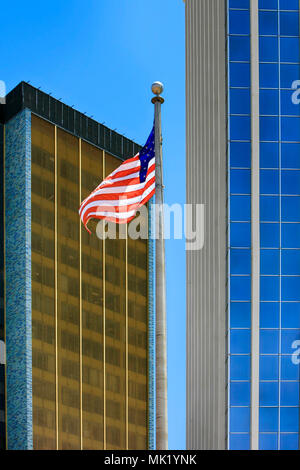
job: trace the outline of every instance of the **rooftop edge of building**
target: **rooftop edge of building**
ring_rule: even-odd
[[[47,120],[79,138],[81,138],[94,145],[123,160],[130,158],[140,151],[141,146],[129,139],[89,117],[39,89],[34,87],[28,83],[22,81],[6,95],[5,104],[0,104],[0,123],[4,124],[23,109],[28,108],[33,113]]]

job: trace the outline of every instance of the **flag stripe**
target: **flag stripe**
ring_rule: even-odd
[[[106,185],[102,186],[102,183],[85,199],[81,205],[81,208],[86,205],[86,204],[88,200],[93,198],[94,197],[98,194],[110,193],[114,193],[119,194],[123,192],[138,191],[139,189],[143,187],[143,183],[139,183],[139,178],[135,178],[133,175],[131,180],[127,182],[127,186],[120,186],[118,183],[117,185],[111,184],[106,186]],[[153,163],[149,169],[148,170],[147,177],[149,180],[150,174],[151,171],[151,177],[154,176],[154,172],[155,166]],[[128,191],[126,191],[126,188],[129,188]],[[133,185],[137,185],[138,186],[133,186]],[[130,178],[125,178],[128,179]]]
[[[103,219],[114,222],[119,223],[126,223],[133,219],[134,218],[136,214],[136,210],[134,210],[125,214],[126,213],[118,213],[106,211],[96,211],[92,213],[91,214],[92,217],[95,217],[99,219]],[[145,197],[142,202],[139,206],[140,207],[150,200],[151,198],[155,193],[155,189],[153,189],[151,193]]]
[[[138,190],[131,189],[134,185],[128,188],[128,192],[123,191],[121,197],[119,191],[118,193],[114,192],[114,193],[103,191],[104,192],[97,195],[99,196],[93,198],[86,202],[86,203],[82,208],[80,214],[82,218],[85,213],[89,208],[99,204],[103,201],[103,203],[109,201],[114,201],[122,205],[126,205],[126,201],[131,199],[135,196],[141,196],[145,190],[152,184],[155,183],[155,177],[153,173],[151,173],[151,178],[147,179],[143,187]],[[114,204],[117,205],[119,204]]]
[[[143,191],[140,195],[133,197],[129,198],[113,199],[100,199],[92,202],[84,209],[82,213],[82,217],[84,217],[87,210],[91,208],[103,205],[108,206],[121,207],[125,207],[132,204],[140,203],[143,198],[148,192],[150,190],[152,190],[155,185],[155,181],[154,180],[150,182],[146,189],[147,191]]]
[[[108,177],[104,182],[100,184],[98,188],[96,188],[95,192],[99,191],[106,187],[120,187],[120,184],[115,184],[115,183],[123,181],[132,179],[136,177],[138,177],[138,182],[139,180],[140,182],[139,177],[140,172],[139,171],[137,172],[133,172],[130,174],[120,177],[112,179]],[[148,171],[147,174],[151,171],[153,171],[155,167],[154,159],[152,159],[149,165]],[[129,184],[133,184],[132,180],[131,182],[130,180]]]
[[[141,196],[134,201],[122,201],[128,203],[122,206],[118,205],[113,205],[111,201],[107,201],[95,202],[91,205],[89,209],[82,217],[84,222],[92,213],[101,211],[106,210],[125,213],[126,211],[131,210],[133,206],[137,208],[142,204],[144,199],[146,198],[148,194],[155,190],[155,183],[153,183]]]
[[[87,213],[82,216],[84,223],[89,217],[98,213],[106,212],[115,213],[116,215],[120,213],[125,214],[134,210],[138,210],[139,207],[145,203],[145,199],[151,194],[155,191],[155,183],[153,183],[140,197],[125,201],[121,201],[127,204],[122,206],[118,205],[114,205],[118,201],[105,201],[95,202],[91,205],[90,209]]]

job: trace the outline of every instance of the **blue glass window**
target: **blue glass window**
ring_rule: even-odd
[[[278,33],[278,13],[276,12],[271,11],[267,12],[263,11],[259,11],[259,34],[262,35],[277,35]]]
[[[233,87],[250,87],[250,64],[248,63],[230,63],[230,86]]]
[[[261,276],[260,281],[260,295],[261,301],[278,301],[279,299],[279,277],[277,276]]]
[[[299,39],[297,38],[281,37],[280,40],[281,58],[281,62],[294,62],[298,63],[299,61]]]
[[[282,328],[296,328],[300,329],[300,303],[296,303],[292,302],[294,303],[282,303]]]
[[[230,339],[230,353],[233,354],[248,354],[250,353],[251,345],[251,335],[250,330],[244,330],[240,329],[242,330],[231,330]]]
[[[230,270],[231,274],[239,274],[237,275],[251,274],[251,253],[250,249],[231,249],[230,254]]]
[[[260,254],[260,260],[261,274],[264,275],[279,275],[280,255],[280,251],[275,249],[276,250],[270,249],[261,249]]]
[[[280,431],[283,432],[298,432],[299,430],[299,408],[296,408],[298,409],[286,407],[288,408],[281,408],[280,411]]]
[[[278,382],[260,382],[260,405],[263,406],[278,406],[279,402],[279,397]]]
[[[250,196],[246,196],[240,195],[242,196],[231,196],[230,199],[230,217],[232,221],[250,221],[250,207],[251,201]]]
[[[279,350],[279,330],[271,330],[267,329],[265,330],[261,329],[260,332],[260,350],[261,354],[277,354]]]
[[[282,115],[291,116],[299,116],[300,112],[300,105],[298,104],[294,104],[292,100],[292,95],[293,97],[294,90],[281,90],[281,113]]]
[[[282,330],[281,337],[281,348],[282,354],[287,354],[292,355],[297,350],[293,347],[293,343],[300,340],[300,330]]]
[[[250,380],[250,356],[242,355],[232,355],[230,359],[230,372],[231,380]]]
[[[230,327],[233,328],[250,328],[251,326],[251,303],[249,302],[231,302],[230,307]]]
[[[249,61],[250,59],[250,40],[249,36],[230,36],[229,39],[229,55],[230,61]]]
[[[274,248],[279,246],[279,233],[280,229],[279,224],[267,223],[261,223],[260,226],[260,243],[262,248]]]
[[[248,407],[244,407],[239,408],[231,408],[230,411],[230,432],[249,432],[250,422],[250,408]]]
[[[300,195],[300,170],[282,170],[281,174],[282,176],[282,194],[285,194]]]
[[[270,142],[262,142],[260,145],[260,164],[261,168],[278,168],[279,164],[279,145],[278,143]]]
[[[298,10],[299,8],[299,4],[298,0],[280,0],[279,6],[281,10]]]
[[[263,115],[278,115],[279,113],[278,94],[278,90],[261,89],[260,92],[260,114]]]
[[[278,0],[259,0],[259,9],[273,9],[277,10],[278,6]]]
[[[250,383],[248,382],[231,382],[230,387],[230,400],[231,406],[250,406]]]
[[[250,114],[250,89],[240,89],[232,88],[234,89],[230,89],[230,113],[233,114]]]
[[[277,432],[278,430],[278,408],[274,407],[275,408],[267,407],[269,408],[260,407],[259,414],[259,431],[262,432]]]
[[[235,222],[230,224],[230,243],[231,247],[250,247],[251,243],[251,227],[250,223],[237,223]]]
[[[278,41],[277,37],[260,37],[259,40],[259,46],[260,62],[278,62]]]
[[[281,147],[282,167],[285,168],[291,168],[300,169],[300,144],[296,143],[285,143],[281,145]]]
[[[300,121],[299,117],[282,117],[281,120],[281,124],[282,140],[285,141],[299,142],[300,140]]]
[[[261,302],[260,307],[260,327],[263,328],[279,328],[279,303],[277,302]]]
[[[300,301],[300,277],[282,277],[282,300],[285,301]]]
[[[300,197],[298,196],[283,196],[282,199],[282,221],[289,222],[300,222]]]
[[[250,34],[250,11],[236,10],[230,10],[229,13],[229,34]]]
[[[261,214],[260,212],[261,221],[264,222],[274,222],[279,221],[279,197],[277,196],[261,196],[260,199],[260,208]]]
[[[230,145],[230,161],[231,167],[250,168],[251,164],[251,143],[245,142],[231,142]]]
[[[283,223],[282,226],[282,247],[285,248],[300,248],[300,224],[287,224]]]
[[[282,64],[280,65],[281,77],[281,87],[283,88],[287,88],[291,89],[292,84],[294,81],[299,79],[300,75],[300,65],[298,64]]]
[[[230,172],[230,190],[231,194],[250,194],[251,190],[251,175],[250,170],[246,169],[232,169]]]
[[[269,117],[264,116],[260,117],[260,136],[262,141],[278,141],[279,131],[279,125],[278,118],[276,117]]]
[[[265,88],[278,88],[279,84],[279,76],[278,69],[279,71],[279,66],[278,64],[268,63],[261,63],[260,66],[260,87]]]
[[[260,173],[260,188],[261,194],[278,194],[279,192],[279,171],[277,170],[270,170],[266,169],[268,170],[261,170]]]
[[[230,284],[231,286],[231,300],[234,301],[250,301],[251,293],[251,281],[249,276],[231,276]]]
[[[260,380],[278,380],[279,369],[278,356],[274,355],[275,356],[267,355],[261,355],[260,358]]]
[[[280,12],[280,35],[283,36],[299,36],[299,16],[297,13],[293,12]],[[298,9],[299,7],[299,3],[297,8]]]
[[[262,450],[277,450],[278,448],[278,436],[276,433],[272,434],[266,434],[260,433],[259,438],[259,449]]]
[[[297,382],[281,382],[281,405],[284,406],[299,406],[299,398],[300,394],[299,383]]]
[[[230,437],[230,450],[250,450],[250,435],[248,434],[231,434]]]
[[[299,450],[299,435],[297,434],[281,434],[280,437],[280,450]]]
[[[249,9],[250,7],[250,0],[229,0],[229,8],[242,8]]]
[[[290,249],[288,250],[282,250],[282,274],[285,275],[300,275],[300,250],[296,250]]]
[[[292,356],[290,355],[284,355],[286,356],[281,356],[281,376],[282,380],[299,380],[300,376],[300,370],[299,365],[295,365],[292,361]]]
[[[251,120],[249,116],[231,116],[230,119],[230,139],[233,140],[250,140],[251,134]]]

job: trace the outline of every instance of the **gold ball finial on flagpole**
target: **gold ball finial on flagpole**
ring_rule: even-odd
[[[151,100],[153,104],[158,101],[161,103],[164,103],[164,99],[159,95],[163,92],[164,88],[163,84],[161,82],[157,81],[156,81],[152,84],[151,89],[154,95],[157,95],[151,99],[153,100]]]
[[[152,84],[151,89],[153,93],[153,94],[158,95],[159,95],[163,92],[164,88],[163,84],[161,82],[157,81],[156,81]]]

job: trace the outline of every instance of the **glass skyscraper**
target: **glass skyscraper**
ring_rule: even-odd
[[[7,97],[1,111],[1,155],[3,188],[0,213],[1,274],[0,337],[6,344],[6,366],[0,369],[0,424],[1,446],[10,449],[144,449],[153,447],[153,333],[151,241],[118,236],[116,240],[100,240],[95,234],[96,224],[91,223],[92,235],[87,232],[80,221],[78,210],[81,201],[126,158],[133,156],[139,149],[138,145],[22,81]]]
[[[206,214],[205,245],[202,253],[196,255],[197,261],[187,258],[190,286],[188,290],[188,342],[197,341],[201,346],[188,346],[188,406],[187,410],[188,448],[269,449],[299,449],[300,379],[300,42],[299,0],[256,0],[200,1],[186,0],[187,20],[187,113],[188,117],[187,170],[187,202],[204,203]],[[195,286],[205,282],[206,289],[201,299],[197,299]],[[209,265],[205,281],[201,276],[201,267],[207,261]],[[195,173],[199,175],[197,186],[205,185],[202,194],[194,184]],[[204,351],[203,359],[194,357],[198,347]]]
[[[4,281],[3,283],[4,256],[1,256],[0,259],[0,340],[2,348],[0,350],[0,449],[5,449],[5,368],[4,361],[5,363],[4,353],[5,349],[4,348]],[[0,251],[3,255],[4,228],[3,221],[3,189],[0,193]],[[0,161],[1,169],[3,166],[3,126],[4,125],[0,124]],[[3,172],[1,172],[1,188],[3,188]]]
[[[260,185],[259,190],[260,204],[260,268],[259,375],[259,449],[299,449],[299,366],[293,362],[295,349],[300,338],[300,106],[295,97],[295,89],[300,85],[299,24],[299,0],[260,0],[258,4],[259,62],[259,152]],[[228,2],[228,47],[229,71],[228,75],[229,151],[229,240],[230,266],[229,353],[230,357],[229,380],[229,412],[230,448],[250,447],[250,407],[251,301],[251,107],[250,52],[251,46],[250,1],[232,1]]]

